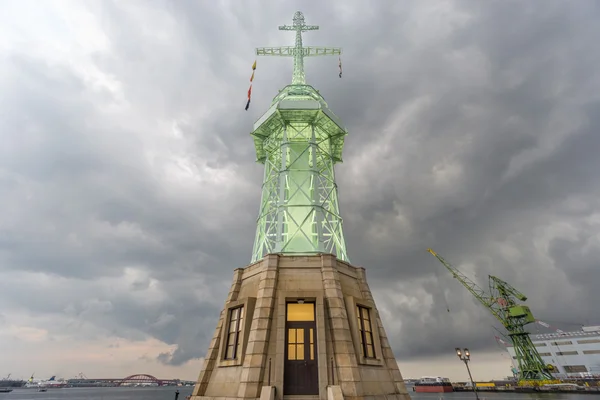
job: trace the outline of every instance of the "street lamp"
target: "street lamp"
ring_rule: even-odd
[[[469,350],[465,347],[462,351],[460,348],[455,348],[457,356],[465,363],[469,376],[472,386],[474,392],[477,400],[479,400],[478,394],[469,368],[468,363],[470,360],[470,354]]]

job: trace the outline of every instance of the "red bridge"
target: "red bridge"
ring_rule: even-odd
[[[86,386],[91,385],[106,384],[110,386],[144,385],[171,386],[179,385],[182,381],[178,379],[160,379],[148,374],[137,374],[128,376],[124,378],[110,379],[112,378],[88,378],[81,374],[79,378],[69,379],[67,383],[77,386]]]
[[[155,384],[159,386],[170,385],[177,385],[179,382],[179,380],[169,380],[159,379],[151,375],[147,374],[137,374],[135,375],[131,375],[122,379],[118,382],[118,386],[125,385],[150,384]]]

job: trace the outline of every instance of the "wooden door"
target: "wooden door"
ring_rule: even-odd
[[[318,378],[318,371],[316,337],[316,324],[313,317],[313,321],[287,321],[285,338],[286,342],[286,346],[284,372],[284,395],[319,395]]]

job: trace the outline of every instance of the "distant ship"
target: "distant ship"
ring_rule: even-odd
[[[415,383],[413,389],[415,392],[436,393],[440,393],[453,392],[454,390],[452,384],[448,378],[440,377],[422,377]]]
[[[17,388],[22,387],[27,383],[23,380],[20,380],[10,379],[10,373],[7,378],[0,379],[0,389],[7,388]]]
[[[62,388],[67,386],[67,382],[63,380],[56,380],[56,376],[52,376],[49,380],[34,381],[33,374],[25,385],[26,388]]]

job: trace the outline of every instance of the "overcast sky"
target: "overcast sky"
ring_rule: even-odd
[[[438,375],[467,379],[452,350],[458,345],[472,348],[474,379],[499,378],[510,374],[510,360],[494,341],[494,319],[426,250],[430,246],[486,288],[488,274],[498,275],[526,294],[536,317],[564,330],[600,322],[600,215],[599,148],[600,144],[599,5],[598,1],[343,1],[333,2],[301,1],[70,1],[0,0],[0,355],[0,375],[71,378],[80,372],[92,377],[117,377],[146,372],[164,378],[196,379],[234,270],[250,263],[263,167],[257,164],[249,131],[280,89],[291,81],[292,61],[284,58],[259,58],[250,110],[244,111],[255,47],[293,45],[293,33],[277,31],[277,26],[290,23],[295,10],[303,10],[307,24],[321,25],[320,31],[305,33],[305,45],[343,46],[343,79],[339,78],[336,57],[306,60],[306,75],[349,129],[343,163],[336,168],[350,262],[365,268],[390,340],[404,376]]]

